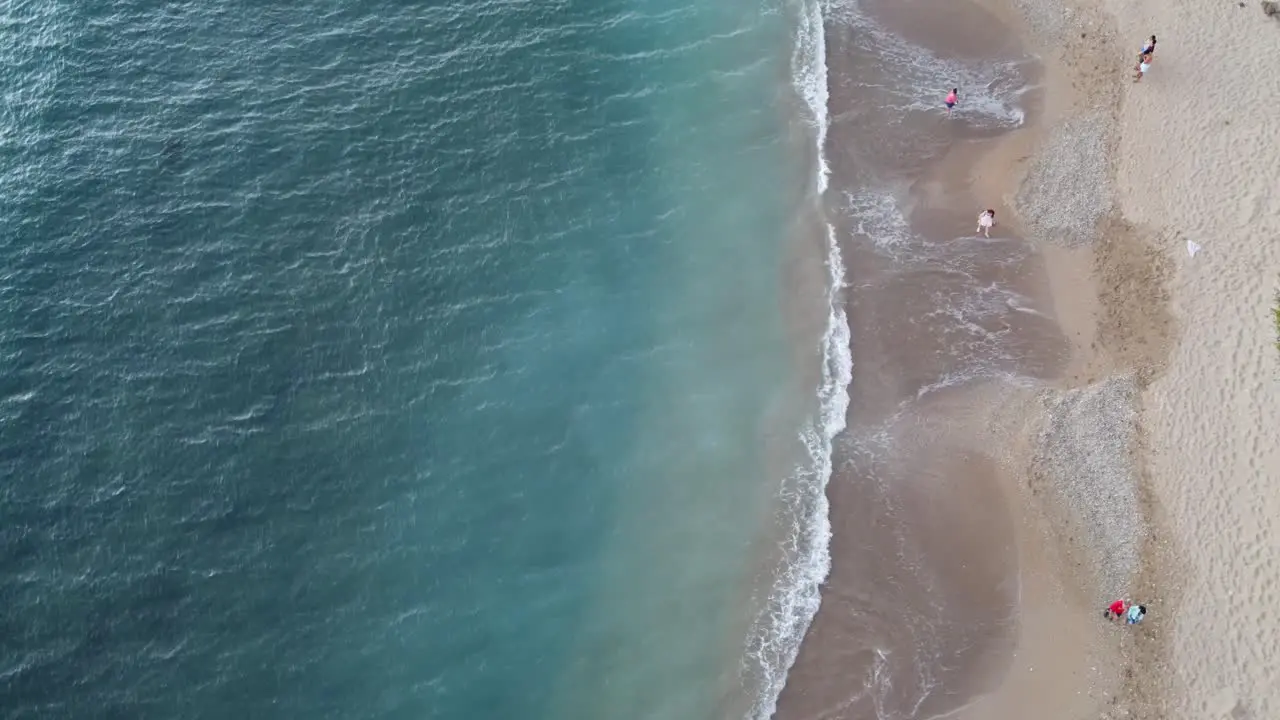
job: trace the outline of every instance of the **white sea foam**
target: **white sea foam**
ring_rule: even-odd
[[[868,14],[863,12],[857,0],[845,0],[831,6],[832,20],[856,29],[859,44],[894,69],[894,84],[880,89],[889,91],[887,102],[905,114],[942,112],[941,100],[952,87],[960,87],[960,111],[969,124],[990,129],[1007,129],[1021,126],[1025,120],[1025,113],[1021,106],[1022,97],[1030,88],[1023,79],[1022,66],[1033,58],[995,62],[988,58],[979,60],[940,56],[882,27]]]
[[[798,36],[792,62],[795,87],[804,100],[813,126],[818,170],[816,191],[819,198],[828,188],[830,170],[825,151],[826,140],[829,123],[828,100],[829,95],[824,22],[821,0],[801,0],[803,6],[800,14]]]
[[[826,224],[829,315],[821,346],[823,362],[817,414],[800,433],[807,457],[783,485],[780,513],[789,530],[783,542],[781,567],[763,613],[755,622],[747,655],[747,672],[758,686],[758,694],[748,716],[754,720],[766,720],[773,715],[788,672],[797,657],[802,640],[820,605],[820,587],[829,573],[831,527],[825,490],[833,470],[833,442],[844,427],[849,402],[848,387],[852,377],[851,332],[843,306],[845,270],[832,224]],[[830,172],[825,153],[828,119],[828,90],[823,9],[819,0],[802,0],[797,44],[793,57],[794,83],[811,119],[817,156],[814,207],[820,213]]]
[[[864,238],[875,246],[876,250],[890,257],[896,257],[900,250],[909,250],[913,236],[899,201],[889,190],[869,190],[845,193],[843,210],[856,237]]]

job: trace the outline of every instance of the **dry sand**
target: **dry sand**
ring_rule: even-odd
[[[1135,48],[1153,32],[1160,40],[1153,69],[1141,83],[1127,86],[1115,156],[1118,209],[1131,224],[1148,228],[1177,267],[1170,285],[1178,338],[1164,370],[1143,393],[1143,425],[1149,439],[1149,478],[1155,501],[1167,511],[1176,562],[1183,580],[1176,606],[1157,608],[1153,620],[1170,624],[1171,661],[1182,691],[1171,717],[1234,720],[1280,718],[1280,526],[1280,359],[1269,311],[1280,280],[1280,123],[1273,107],[1280,98],[1280,22],[1265,16],[1255,1],[1201,0],[1107,0],[1122,36]],[[1205,249],[1192,259],[1184,247],[1189,239]]]
[[[1110,664],[1111,685],[1080,675],[1077,691],[1097,704],[1040,706],[1040,718],[1280,719],[1280,600],[1273,596],[1280,582],[1280,356],[1269,311],[1280,283],[1280,123],[1271,107],[1280,97],[1280,22],[1265,16],[1256,3],[1230,0],[1110,0],[1067,8],[1054,0],[1016,0],[1017,9],[1063,71],[1052,128],[1030,162],[1009,171],[1025,174],[1014,205],[1035,238],[1072,249],[1045,246],[1059,319],[1077,343],[1077,357],[1059,387],[1044,394],[1044,412],[1029,421],[1030,492],[1045,521],[1046,544],[1076,591],[1100,604],[1119,592],[1147,603],[1151,615],[1139,629],[1102,627],[1085,656]],[[1137,50],[1152,32],[1161,40],[1151,72],[1137,85],[1130,78]],[[1188,239],[1204,248],[1194,259],[1186,252]],[[1034,632],[1023,641],[1034,652]]]

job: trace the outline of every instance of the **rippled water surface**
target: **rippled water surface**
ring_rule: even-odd
[[[740,670],[762,569],[751,559],[779,480],[760,439],[796,436],[781,399],[796,387],[783,315],[784,256],[806,170],[791,121],[792,11],[781,5],[683,0],[436,3],[69,2],[30,0],[0,7],[0,518],[0,703],[7,718],[720,718],[752,683]]]

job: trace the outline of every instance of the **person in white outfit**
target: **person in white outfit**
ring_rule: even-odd
[[[978,216],[978,226],[974,234],[980,233],[989,238],[990,229],[995,225],[995,211],[992,209],[987,209]]]
[[[1150,66],[1152,56],[1148,53],[1143,55],[1139,56],[1137,65],[1135,67],[1135,73],[1134,82],[1138,82],[1142,80],[1145,75],[1148,71]]]

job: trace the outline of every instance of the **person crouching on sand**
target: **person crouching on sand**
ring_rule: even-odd
[[[1132,605],[1128,610],[1125,616],[1126,624],[1131,625],[1135,625],[1141,623],[1146,613],[1146,608],[1142,605]]]
[[[1125,616],[1129,608],[1129,603],[1123,599],[1117,599],[1105,608],[1103,614],[1107,620],[1114,621]]]
[[[990,238],[989,231],[995,224],[995,211],[992,209],[987,209],[978,216],[978,226],[974,234],[981,233],[986,237]]]

